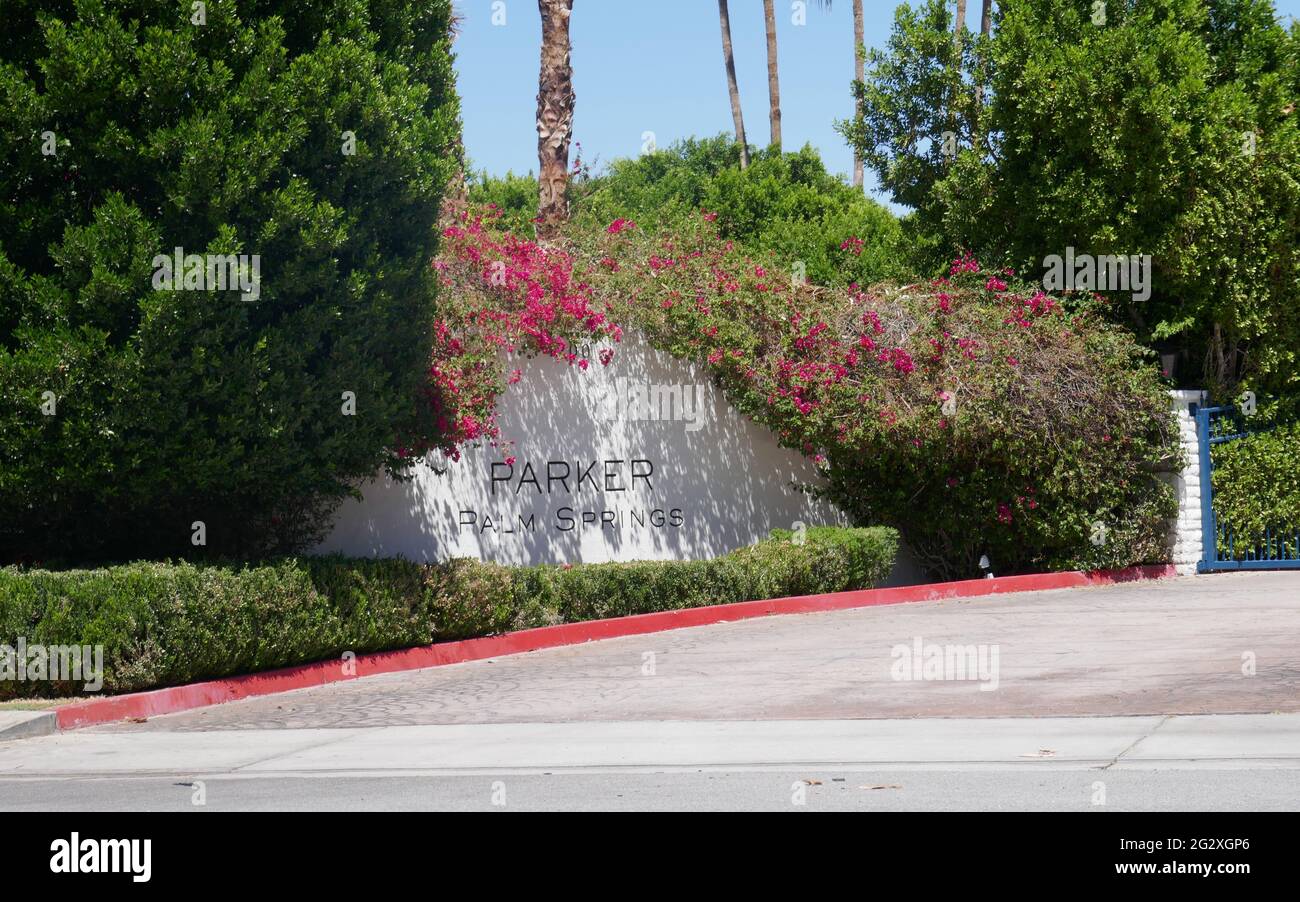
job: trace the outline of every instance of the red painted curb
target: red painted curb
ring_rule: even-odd
[[[70,729],[132,718],[154,716],[252,697],[344,681],[363,676],[433,667],[592,641],[774,615],[850,609],[871,606],[1100,585],[1174,576],[1173,565],[1152,565],[1116,571],[1070,571],[783,598],[668,611],[531,629],[494,636],[356,656],[355,675],[345,675],[339,659],[175,687],[107,697],[71,704],[54,709],[59,729]]]

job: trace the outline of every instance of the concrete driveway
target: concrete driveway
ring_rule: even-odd
[[[650,721],[852,720],[865,718],[1074,716],[1300,712],[1300,573],[1241,573],[758,619],[609,640],[470,663],[373,677],[96,729],[127,732],[352,728],[449,724]],[[987,678],[953,679],[954,674],[903,664],[899,646],[926,654],[949,645],[982,655]]]

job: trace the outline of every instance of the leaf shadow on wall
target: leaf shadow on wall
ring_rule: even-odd
[[[846,523],[837,509],[794,487],[820,481],[814,464],[796,452],[779,446],[773,434],[734,411],[703,369],[654,350],[640,337],[629,332],[608,368],[594,361],[587,372],[547,357],[511,361],[524,375],[500,401],[499,424],[510,449],[465,448],[460,462],[444,460],[419,465],[409,483],[380,478],[363,487],[364,500],[344,502],[330,537],[316,550],[360,556],[399,556],[422,561],[464,556],[512,564],[593,562],[610,560],[710,558],[755,542],[776,528]]]

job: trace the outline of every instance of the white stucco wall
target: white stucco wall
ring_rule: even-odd
[[[515,441],[513,470],[502,463],[504,454],[493,448],[466,449],[461,462],[433,461],[445,474],[421,464],[412,483],[381,478],[363,487],[364,500],[344,502],[331,534],[317,550],[359,556],[399,556],[421,561],[463,556],[514,564],[712,557],[754,542],[776,528],[846,522],[835,508],[796,490],[791,482],[815,483],[819,477],[812,462],[778,445],[770,432],[749,422],[729,405],[702,370],[655,351],[633,334],[627,336],[608,369],[594,362],[586,373],[550,358],[518,359],[507,366],[521,368],[524,377],[501,398],[499,421],[504,438]],[[637,400],[651,391],[658,392],[659,405]]]

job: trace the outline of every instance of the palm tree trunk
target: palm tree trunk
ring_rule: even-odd
[[[718,0],[724,58],[737,141],[740,146],[741,168],[746,169],[749,164],[749,156],[738,87],[736,78],[727,0]]]
[[[553,239],[570,214],[567,193],[569,158],[575,100],[572,78],[570,31],[570,22],[573,0],[538,0],[542,26],[542,31],[537,120],[539,164],[539,205],[537,231],[539,240]]]
[[[985,92],[984,83],[988,61],[985,52],[981,54],[977,70],[976,98],[977,102],[976,115],[980,118],[979,139],[984,144],[987,140],[987,129],[984,122],[984,111]],[[990,37],[993,0],[982,0],[981,33],[985,39]]]
[[[863,54],[863,48],[865,39],[864,30],[864,16],[862,0],[853,0],[854,36],[855,70],[855,79],[859,84],[865,80],[865,62]],[[864,183],[864,165],[860,154],[855,145],[854,160],[853,183],[854,188],[862,188]],[[859,100],[856,104],[856,112],[859,119],[862,114],[862,104]]]
[[[965,25],[966,13],[966,0],[956,0],[956,11],[954,23],[954,46],[955,50],[953,63],[954,75],[954,87],[949,109],[948,116],[950,130],[956,133],[958,129],[958,95],[961,89],[960,84],[962,65],[962,33]]]
[[[780,96],[778,58],[778,49],[774,0],[764,0],[767,44],[767,56],[769,91],[771,144],[779,149],[782,143]]]

